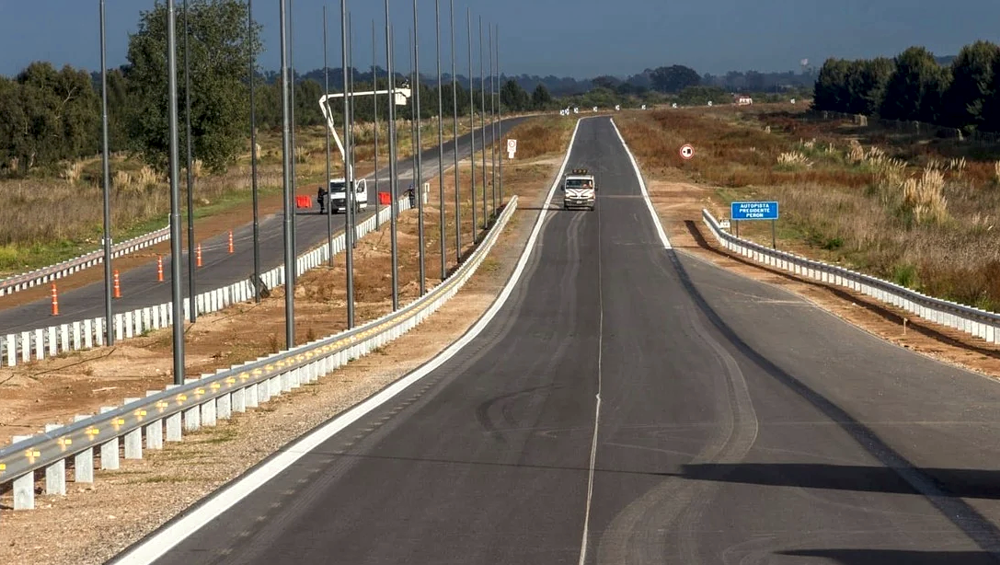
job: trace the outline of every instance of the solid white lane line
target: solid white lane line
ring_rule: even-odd
[[[603,323],[604,317],[603,294],[603,277],[601,235],[601,222],[600,207],[597,211],[598,235],[598,270],[599,304],[600,311],[599,320],[598,364],[597,369],[597,391],[595,405],[595,417],[588,473],[588,480],[587,495],[580,553],[578,564],[585,565],[589,542],[589,523],[592,505],[599,427],[600,421],[601,397],[603,382],[602,368],[603,350]]]
[[[655,225],[658,235],[665,249],[671,249],[672,245],[666,235],[659,218],[652,203],[640,169],[634,156],[628,147],[612,117],[610,120],[613,127],[628,156],[633,167],[640,186],[640,189]]]
[[[298,440],[263,464],[237,481],[209,496],[202,505],[168,525],[155,532],[111,561],[117,565],[148,565],[161,557],[174,547],[292,465],[302,457],[445,363],[483,331],[504,304],[518,282],[533,251],[544,220],[548,215],[544,210],[548,208],[568,162],[579,126],[578,120],[571,138],[564,160],[557,176],[547,195],[545,202],[514,271],[501,293],[484,315],[458,340],[429,362],[338,417]]]

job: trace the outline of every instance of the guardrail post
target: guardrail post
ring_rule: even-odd
[[[56,336],[57,329],[54,325],[47,328],[48,348],[48,353],[49,357],[54,357],[57,355],[58,343]],[[64,323],[61,328],[64,333],[66,325]]]
[[[231,417],[232,409],[232,395],[229,391],[216,398],[215,405],[216,417],[219,419],[228,419]]]
[[[13,504],[14,510],[29,510],[34,509],[35,488],[34,473],[30,472],[17,478],[13,482]],[[15,443],[29,439],[31,435],[14,435],[11,443]]]
[[[247,394],[249,387],[244,386],[240,383],[238,381],[230,396],[231,398],[231,411],[237,413],[242,413],[246,411],[247,399]]]
[[[66,496],[66,463],[65,459],[61,459],[45,468],[46,483],[45,492],[48,495],[55,495]],[[57,430],[63,426],[60,424],[45,424],[45,432],[48,433]]]
[[[275,376],[268,379],[268,392],[267,397],[269,401],[270,398],[280,396],[281,392],[281,383],[280,376]]]
[[[166,436],[165,440],[168,442],[178,442],[182,441],[182,416],[181,412],[177,412],[166,417],[165,420]],[[165,390],[176,389],[178,385],[166,385]]]
[[[88,448],[74,455],[74,481],[77,483],[94,483],[94,471],[93,448]],[[78,422],[92,417],[88,415],[76,415],[73,422]]]
[[[124,441],[124,459],[142,459],[142,427],[139,427],[125,434]],[[124,398],[124,404],[127,405],[140,400],[140,398]]]
[[[201,423],[200,419],[201,415],[201,409],[200,404],[196,404],[183,411],[184,430],[189,431],[196,431],[201,427]],[[199,379],[185,378],[183,383],[189,384],[198,380]]]
[[[244,388],[245,402],[246,409],[253,408],[257,408],[259,405],[259,394],[260,396],[259,388],[257,383],[253,383]]]
[[[163,448],[163,419],[156,416],[152,416],[150,422],[144,426],[146,439],[146,448],[152,450],[158,450]],[[161,391],[146,391],[146,398],[159,394]]]
[[[120,466],[119,457],[120,441],[117,435],[101,445],[101,470],[117,470]],[[116,409],[115,407],[100,407],[100,413],[105,413]]]

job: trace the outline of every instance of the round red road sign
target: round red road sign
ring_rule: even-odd
[[[694,155],[694,150],[693,146],[689,144],[686,144],[681,147],[679,152],[681,157],[686,160],[691,159]]]

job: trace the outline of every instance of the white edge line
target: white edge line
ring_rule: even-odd
[[[546,217],[546,212],[569,160],[581,118],[577,121],[560,170],[547,195],[546,200],[514,271],[498,298],[476,324],[458,340],[430,361],[363,402],[298,440],[252,472],[214,494],[198,508],[157,532],[111,561],[117,565],[148,565],[161,557],[174,547],[292,465],[299,459],[344,429],[394,397],[408,387],[441,366],[473,340],[491,321],[504,304],[518,282],[534,249],[534,245]]]
[[[672,246],[664,231],[663,227],[652,203],[640,169],[635,158],[621,134],[616,125],[613,118],[610,118],[611,123],[628,156],[635,171],[645,202],[654,222],[659,237],[665,249],[672,249]]]

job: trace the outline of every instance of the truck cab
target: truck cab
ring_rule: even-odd
[[[347,208],[346,197],[346,180],[342,177],[329,179],[329,182],[326,196],[331,206],[331,212],[335,213],[346,212]],[[357,179],[353,182],[355,188],[353,198],[355,212],[362,210],[366,210],[368,206],[368,197],[367,184],[365,179]],[[325,207],[320,200],[321,211]]]
[[[596,201],[596,182],[594,176],[586,169],[574,169],[571,173],[566,175],[562,184],[561,189],[563,193],[563,208],[568,210],[574,208],[586,208],[592,211],[595,209]]]

